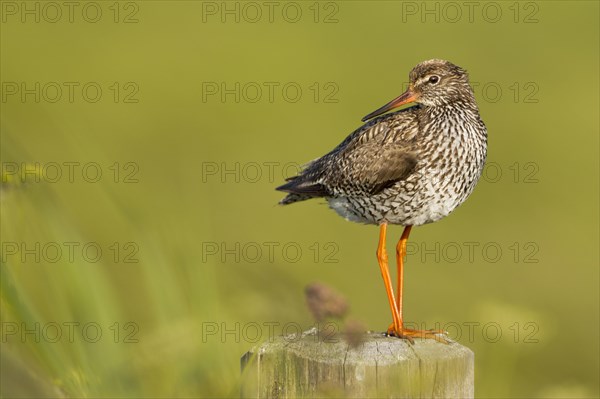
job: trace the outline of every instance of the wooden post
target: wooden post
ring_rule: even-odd
[[[413,345],[404,340],[385,336],[381,333],[365,333],[361,344],[353,348],[339,336],[329,339],[320,337],[315,328],[297,336],[278,337],[273,340],[253,348],[242,357],[242,398],[296,398],[337,397],[364,398],[368,397],[387,398],[474,398],[474,352],[458,343],[443,344],[430,339],[417,339]]]

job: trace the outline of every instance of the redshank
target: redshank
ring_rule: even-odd
[[[403,324],[403,272],[407,243],[412,227],[437,221],[449,214],[471,194],[482,172],[486,158],[487,130],[482,120],[465,70],[445,60],[433,59],[417,64],[410,73],[408,89],[400,96],[363,118],[363,122],[370,120],[351,134],[331,152],[307,164],[299,174],[288,179],[286,184],[276,188],[289,194],[279,202],[284,205],[313,198],[325,198],[331,208],[346,219],[362,223],[379,225],[379,242],[376,254],[384,282],[393,321],[387,331],[389,335],[410,340],[414,338],[431,338],[447,343],[439,331],[407,329]],[[388,224],[403,225],[404,229],[396,247],[397,281],[397,295],[394,299],[385,242]],[[410,107],[384,115],[388,111],[409,103],[416,103]]]

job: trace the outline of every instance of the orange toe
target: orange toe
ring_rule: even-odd
[[[450,342],[447,338],[447,332],[440,330],[418,330],[410,329],[406,328],[396,329],[393,323],[387,328],[387,335],[396,337],[402,339],[406,339],[412,344],[414,344],[414,338],[427,339],[432,339],[440,343],[449,344]]]

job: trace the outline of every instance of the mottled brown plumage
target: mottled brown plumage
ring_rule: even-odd
[[[333,210],[350,221],[381,225],[383,238],[387,223],[407,226],[420,225],[436,221],[446,216],[464,201],[473,190],[482,172],[486,158],[487,132],[479,113],[466,71],[447,61],[434,59],[420,63],[409,73],[409,89],[401,96],[365,117],[363,121],[374,118],[351,134],[331,152],[309,163],[299,174],[277,189],[289,193],[280,203],[285,205],[312,198],[325,198]],[[397,325],[395,316],[393,335],[406,337],[406,330]],[[385,112],[408,103],[417,103],[411,107],[381,116]],[[397,309],[401,315],[401,298],[399,294]],[[380,241],[379,255],[383,248]]]
[[[487,136],[485,127],[480,118],[473,94],[465,71],[447,61],[431,60],[418,65],[410,72],[410,86],[418,98],[416,106],[375,118],[355,131],[331,152],[307,165],[303,171],[277,189],[291,193],[280,202],[285,204],[316,197],[325,197],[332,208],[348,219],[360,222],[378,224],[385,222],[404,225],[418,225],[435,221],[445,216],[463,202],[473,189],[481,173],[485,161]],[[428,80],[436,75],[439,79],[434,85]]]

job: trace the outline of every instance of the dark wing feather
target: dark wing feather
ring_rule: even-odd
[[[409,151],[405,146],[396,144],[381,145],[378,143],[369,143],[361,147],[361,151],[356,151],[349,156],[349,162],[345,172],[339,173],[344,177],[337,184],[353,186],[358,188],[371,195],[377,194],[400,180],[406,178],[415,167],[417,163],[417,159],[414,153]]]
[[[308,195],[312,197],[318,197],[327,196],[329,193],[326,188],[323,184],[313,182],[309,180],[302,179],[302,176],[295,176],[286,183],[276,188],[276,190],[291,193],[304,194]]]
[[[276,189],[290,193],[281,203],[289,203],[315,197],[328,197],[338,195],[374,195],[407,177],[414,169],[418,161],[412,145],[418,123],[410,108],[375,119],[364,125],[349,136],[331,152],[307,165],[299,175],[288,179],[287,183]]]

